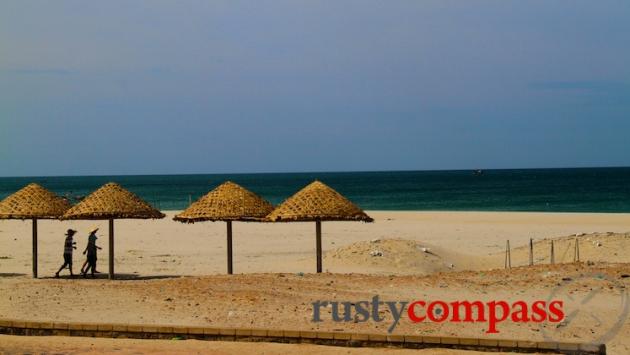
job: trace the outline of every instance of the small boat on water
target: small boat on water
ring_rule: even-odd
[[[83,195],[75,195],[71,193],[67,193],[63,195],[63,198],[67,200],[68,201],[73,201],[78,202],[82,200],[87,196]]]

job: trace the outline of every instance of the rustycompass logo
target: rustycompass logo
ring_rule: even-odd
[[[408,318],[412,323],[435,322],[433,323],[452,322],[487,323],[486,333],[495,334],[500,332],[499,327],[500,323],[509,321],[517,323],[560,323],[565,319],[564,303],[561,299],[551,298],[547,300],[526,301],[520,300],[515,301],[495,300],[488,301],[472,300],[447,301],[439,300],[382,301],[379,296],[375,295],[371,300],[351,301],[325,301],[319,300],[312,303],[313,309],[313,322],[323,322],[323,313],[330,313],[331,320],[335,322],[365,322],[369,320],[376,322],[390,322],[388,332],[392,333],[403,317]],[[379,315],[380,308],[387,308],[391,315],[391,319]]]

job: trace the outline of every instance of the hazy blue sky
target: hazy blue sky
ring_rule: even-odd
[[[142,174],[287,171],[329,171],[630,165],[630,1],[509,1],[505,0],[319,1],[13,1],[0,1],[0,175]]]

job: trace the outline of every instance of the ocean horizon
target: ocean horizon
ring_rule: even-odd
[[[162,210],[180,210],[226,180],[238,183],[263,197],[275,205],[281,202],[315,179],[323,181],[366,210],[437,211],[509,211],[630,213],[630,166],[607,168],[490,169],[477,171],[469,170],[411,171],[335,172],[205,174],[163,175],[58,176],[40,177],[0,177],[0,200],[29,183],[36,182],[60,195],[68,198],[74,203],[107,182],[117,182]]]

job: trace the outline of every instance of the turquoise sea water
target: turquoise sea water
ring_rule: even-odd
[[[573,169],[486,170],[479,176],[470,171],[425,171],[314,173],[226,174],[190,175],[55,177],[22,177],[0,178],[0,199],[31,182],[36,182],[61,195],[84,196],[105,183],[112,181],[117,182],[163,210],[183,209],[188,205],[189,195],[193,201],[225,180],[231,180],[259,194],[274,204],[279,203],[313,180],[318,179],[333,187],[366,210],[447,210],[589,212],[630,212],[630,168],[585,168]]]

